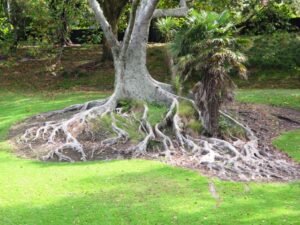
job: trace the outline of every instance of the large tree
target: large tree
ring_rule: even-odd
[[[16,0],[0,0],[1,4],[3,7],[5,14],[8,19],[9,23],[12,25],[13,29],[13,42],[11,47],[15,50],[17,46],[19,41],[23,38],[24,38],[26,30],[25,23],[26,17],[25,19],[23,10],[24,11],[23,6],[24,8],[24,2],[20,2]]]
[[[210,138],[203,136],[192,136],[187,133],[182,116],[179,110],[182,101],[195,107],[194,101],[172,94],[171,86],[154,80],[149,73],[146,64],[146,52],[150,22],[154,18],[168,16],[185,17],[189,11],[185,0],[180,0],[180,7],[172,9],[156,9],[159,0],[133,0],[131,4],[131,14],[123,41],[118,40],[104,14],[100,4],[95,0],[89,0],[90,5],[94,12],[97,20],[101,26],[112,52],[115,69],[115,85],[113,94],[108,99],[89,102],[69,107],[65,109],[40,115],[34,118],[39,119],[44,118],[44,123],[33,123],[31,127],[27,129],[24,135],[20,139],[22,143],[28,144],[30,149],[35,149],[38,145],[44,155],[43,160],[51,160],[55,158],[61,161],[74,161],[80,155],[80,160],[87,160],[93,158],[94,148],[104,148],[128,141],[129,135],[125,128],[121,128],[116,121],[120,118],[130,119],[128,114],[123,114],[118,105],[119,101],[123,99],[139,100],[144,102],[144,110],[140,117],[136,119],[140,124],[140,132],[144,134],[143,140],[137,144],[129,147],[125,144],[122,151],[134,157],[140,157],[148,154],[148,144],[152,139],[162,143],[159,155],[165,155],[167,161],[171,162],[175,159],[182,159],[181,164],[186,165],[187,161],[198,168],[205,168],[213,174],[226,179],[240,179],[244,180],[259,179],[271,180],[276,178],[283,179],[293,179],[299,176],[299,166],[280,158],[272,153],[259,148],[258,141],[253,132],[248,128],[226,114],[222,113],[229,121],[245,130],[248,140],[225,141],[217,138]],[[170,107],[162,121],[152,126],[147,118],[148,114],[147,102],[153,102]],[[117,135],[101,141],[99,145],[90,144],[102,138],[102,134],[95,134],[94,129],[104,115],[111,117],[111,128]],[[202,113],[195,110],[198,120],[203,120]],[[172,127],[173,135],[169,134]],[[71,152],[75,154],[67,154]]]
[[[56,27],[57,36],[58,40],[56,41],[62,46],[67,46],[72,44],[72,43],[69,37],[70,30],[69,25],[70,21],[70,17],[69,19],[71,13],[75,13],[75,1],[69,0],[50,0],[49,3],[50,12],[53,18],[53,20],[58,24],[55,24],[57,28]]]

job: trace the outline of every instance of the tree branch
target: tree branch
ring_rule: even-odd
[[[141,16],[140,21],[142,23],[146,23],[150,21],[152,17],[156,7],[159,1],[160,0],[142,0],[141,9],[141,13],[140,11]]]
[[[133,0],[132,5],[130,16],[129,23],[128,27],[127,27],[123,41],[123,46],[121,52],[121,56],[124,56],[128,48],[130,42],[131,36],[134,26],[137,12],[139,3],[140,3],[140,0]]]
[[[112,49],[112,50],[114,54],[117,53],[120,47],[120,45],[117,39],[112,30],[111,26],[104,15],[103,10],[102,11],[100,4],[96,1],[98,0],[89,0],[90,7],[91,7],[95,14],[96,19],[99,24],[100,24],[103,31],[106,39]]]
[[[180,6],[179,8],[169,9],[157,9],[154,11],[153,18],[166,17],[183,17],[187,16],[188,12],[189,9],[187,5],[186,0],[180,0]]]

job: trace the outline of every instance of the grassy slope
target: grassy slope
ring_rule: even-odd
[[[241,51],[247,56],[247,60],[246,64],[249,71],[249,80],[236,80],[239,87],[250,88],[299,88],[300,86],[300,33],[275,32],[273,34],[253,36],[240,36],[238,40],[242,46]]]
[[[61,70],[57,72],[55,77],[50,69],[53,64],[53,59],[49,58],[36,58],[40,60],[21,60],[26,58],[26,51],[23,49],[19,50],[17,57],[13,57],[5,61],[0,61],[0,90],[5,89],[13,91],[19,91],[21,90],[27,92],[46,90],[65,90],[69,89],[84,90],[96,90],[101,91],[113,89],[114,79],[114,69],[112,64],[101,64],[95,67],[95,60],[100,59],[100,46],[78,46],[74,47],[69,47],[64,50],[64,54],[62,58]],[[165,49],[162,45],[150,45],[148,53],[148,68],[155,79],[162,81],[167,81],[168,67],[166,66]]]
[[[9,153],[10,148],[3,138],[9,126],[19,120],[34,113],[62,107],[69,104],[99,97],[99,93],[73,93],[48,96],[25,95],[0,92],[0,128],[1,132],[0,153],[0,224],[29,224],[127,224],[297,224],[300,214],[300,183],[280,184],[250,184],[227,182],[215,181],[221,200],[220,206],[208,191],[209,179],[200,176],[195,172],[170,167],[158,162],[139,160],[66,164],[36,162],[17,158]]]
[[[264,88],[268,88],[289,89],[292,89],[290,88],[296,89],[300,87],[300,70],[293,69],[285,70],[268,69],[262,68],[256,68],[252,71],[251,72],[251,68],[248,69],[250,69],[249,74],[248,80],[244,80],[236,78],[235,79],[236,84],[241,88],[266,89]]]
[[[251,90],[243,89],[244,90],[239,90],[237,93],[237,99],[242,102],[259,103],[263,104],[267,104],[281,107],[285,107],[292,108],[298,110],[300,110],[300,89],[256,89]]]

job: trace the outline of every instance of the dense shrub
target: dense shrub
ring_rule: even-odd
[[[240,25],[242,33],[247,34],[270,34],[276,31],[280,30],[291,31],[297,29],[297,28],[291,25],[290,20],[294,15],[294,11],[290,4],[284,3],[276,3],[276,1],[269,1],[268,5],[264,6],[259,5],[255,5],[251,11],[245,14],[249,15],[243,15],[249,18]]]
[[[242,44],[244,53],[247,55],[248,59],[247,63],[249,68],[279,69],[293,69],[300,66],[300,34],[294,33],[273,33],[275,34],[257,36],[249,38],[240,38],[239,40]]]

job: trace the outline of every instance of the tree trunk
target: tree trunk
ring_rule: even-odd
[[[217,137],[219,133],[219,120],[220,100],[218,95],[216,92],[217,88],[213,79],[209,79],[213,76],[208,75],[208,76],[203,79],[203,82],[198,82],[195,86],[193,90],[195,102],[202,114],[204,126],[209,134],[214,137]]]
[[[106,38],[103,39],[102,52],[102,56],[101,60],[102,62],[113,61],[113,57],[111,49],[108,42],[107,42]],[[118,36],[118,18],[108,17],[108,20],[111,25],[112,30],[114,34],[114,35]]]
[[[104,14],[111,27],[113,33],[117,38],[118,34],[118,23],[122,12],[129,0],[104,0],[102,4]],[[111,48],[111,47],[104,36],[102,51],[102,57],[101,61],[105,62],[106,61],[113,61],[113,58]]]
[[[68,10],[70,10],[69,6],[70,2],[69,1],[71,0],[64,0],[63,2],[63,6],[61,14],[61,20],[60,35],[60,44],[63,48],[63,46],[68,46],[72,44],[72,43],[69,37],[69,27],[68,14]]]
[[[11,0],[7,2],[8,10],[8,17],[11,24],[13,28],[13,42],[11,48],[12,52],[15,52],[17,48],[17,46],[19,42],[19,36],[20,30],[19,21],[20,23],[18,16],[20,17],[21,15],[19,6],[16,0]]]
[[[102,50],[102,54],[101,61],[104,62],[108,62],[113,61],[113,57],[112,55],[111,48],[110,48],[108,43],[107,42],[105,38],[103,41]]]
[[[149,102],[171,102],[171,98],[169,98],[165,95],[164,90],[166,89],[170,90],[170,85],[164,85],[154,80],[149,73],[146,64],[146,47],[139,50],[132,46],[128,49],[128,56],[122,59],[118,57],[114,59],[115,75],[114,96],[118,99],[126,98],[130,99],[134,99],[143,100]]]

